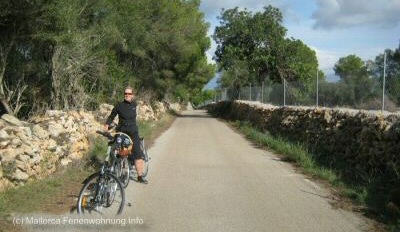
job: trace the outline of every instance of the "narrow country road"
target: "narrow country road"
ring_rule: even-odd
[[[273,154],[256,148],[249,142],[222,122],[210,117],[203,111],[186,111],[181,117],[177,118],[172,127],[157,140],[150,152],[152,158],[148,185],[131,184],[128,188],[127,195],[134,205],[124,211],[126,215],[132,217],[138,216],[145,221],[143,225],[137,227],[135,231],[172,231],[176,232],[199,231],[247,231],[251,232],[260,231],[303,231],[307,232],[338,231],[360,231],[365,228],[364,223],[360,218],[351,213],[332,208],[326,197],[330,193],[294,171],[290,164],[282,162]]]
[[[290,164],[280,161],[278,157],[269,152],[257,148],[222,122],[209,116],[203,111],[192,111],[184,111],[182,116],[177,118],[172,127],[159,137],[149,152],[152,158],[148,177],[149,185],[143,185],[132,181],[126,190],[127,200],[133,205],[124,209],[123,216],[133,220],[140,219],[136,225],[110,227],[107,231],[166,231],[177,232],[200,231],[227,231],[250,232],[265,231],[274,232],[299,231],[310,232],[345,231],[364,231],[368,228],[366,222],[356,214],[332,207],[329,202],[329,192],[295,171]],[[95,226],[94,231],[101,229]]]

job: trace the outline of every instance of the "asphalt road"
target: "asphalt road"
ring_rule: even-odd
[[[290,231],[320,232],[325,231],[362,231],[369,230],[366,221],[357,214],[332,207],[329,191],[295,171],[291,165],[282,161],[274,154],[257,148],[244,138],[222,122],[210,117],[203,111],[185,111],[182,116],[177,118],[171,127],[155,141],[154,145],[148,152],[152,158],[148,178],[149,184],[145,185],[134,182],[130,183],[126,191],[127,201],[133,205],[124,209],[123,216],[126,220],[124,225],[95,226],[91,227],[77,226],[68,226],[68,230],[79,230],[136,231],[170,231],[177,232],[200,231],[236,231],[240,232],[273,231],[281,232]],[[43,225],[39,231],[65,229],[59,226],[50,228]]]

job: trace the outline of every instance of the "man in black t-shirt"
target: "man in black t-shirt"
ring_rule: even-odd
[[[147,180],[142,177],[144,162],[144,157],[143,153],[140,148],[140,141],[137,124],[136,123],[136,106],[135,95],[131,87],[126,87],[124,93],[124,101],[120,102],[115,105],[104,126],[104,130],[108,132],[109,126],[118,114],[119,120],[116,131],[125,133],[130,136],[134,144],[133,149],[133,154],[129,155],[128,158],[130,162],[134,164],[136,168],[138,176],[137,181],[141,183],[147,183]]]

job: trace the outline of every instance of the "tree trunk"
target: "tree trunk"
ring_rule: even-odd
[[[3,84],[5,72],[7,64],[8,55],[15,43],[14,37],[13,37],[10,42],[8,46],[9,47],[3,48],[1,45],[0,48],[0,95],[0,100],[1,108],[4,108],[4,111],[9,114],[13,114],[13,112],[10,107],[5,95],[4,88],[4,82]]]
[[[53,109],[59,109],[60,107],[60,93],[59,91],[60,87],[60,83],[59,78],[60,80],[59,74],[60,76],[59,69],[59,61],[58,61],[60,54],[59,48],[54,48],[53,46],[53,54],[51,62],[51,73],[52,85],[51,100],[51,104]]]
[[[5,95],[3,82],[4,78],[5,71],[6,65],[6,52],[1,49],[0,50],[0,65],[1,63],[0,72],[0,116],[5,113],[9,114],[13,114],[11,109],[9,105]]]
[[[7,113],[8,114],[13,115],[13,112],[9,106],[9,105],[6,99],[0,99],[0,117],[3,114]]]

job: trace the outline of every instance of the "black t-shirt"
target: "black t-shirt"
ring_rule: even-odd
[[[135,101],[130,102],[126,101],[123,101],[116,104],[111,112],[106,122],[109,126],[116,116],[117,114],[119,117],[119,122],[117,127],[117,131],[138,131],[138,128],[136,124],[136,108],[137,106]]]

